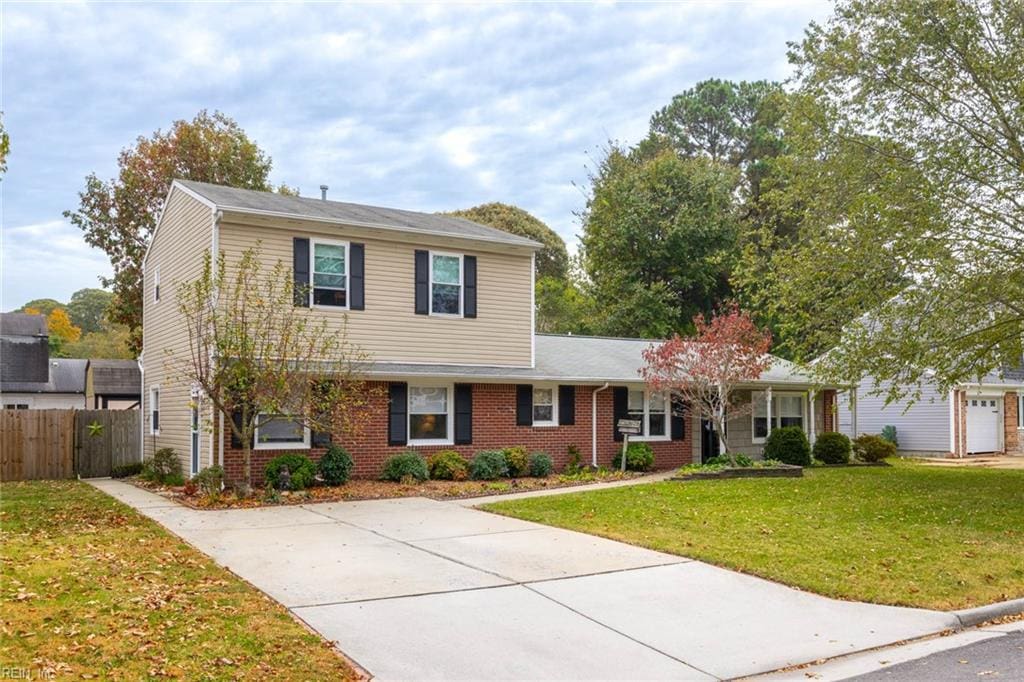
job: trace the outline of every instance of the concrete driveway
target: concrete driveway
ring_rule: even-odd
[[[193,511],[122,482],[103,480],[92,484],[140,510],[277,600],[380,679],[717,679],[746,676],[917,637],[956,626],[954,617],[944,613],[835,601],[699,562],[582,534],[502,517],[455,504],[418,498],[220,511]]]

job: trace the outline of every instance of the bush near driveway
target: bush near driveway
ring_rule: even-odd
[[[295,453],[276,456],[267,463],[264,469],[264,476],[274,489],[281,490],[283,484],[281,476],[283,469],[287,467],[289,474],[289,490],[302,490],[313,485],[316,471],[316,466],[308,456]]]
[[[0,584],[2,588],[0,659],[6,667],[22,666],[55,678],[149,679],[163,676],[184,679],[356,679],[354,671],[321,638],[310,633],[275,602],[133,510],[84,483],[73,481],[37,481],[4,484],[0,507]]]
[[[745,479],[658,483],[489,504],[486,509],[528,520],[587,532],[713,563],[837,598],[937,609],[964,608],[1024,596],[1024,470],[934,467],[896,460],[891,467],[809,468],[797,479]]]
[[[385,463],[381,478],[388,481],[399,482],[405,480],[424,481],[428,479],[428,471],[426,462],[421,455],[411,450],[391,456]]]
[[[335,486],[345,484],[349,479],[354,463],[348,452],[338,444],[332,444],[321,458],[317,465],[321,479],[326,485]]]
[[[633,442],[628,445],[626,455],[626,469],[629,471],[647,471],[654,467],[655,456],[653,450],[650,445],[644,442]],[[611,469],[621,469],[622,461],[622,452],[619,450],[613,460]]]
[[[458,481],[465,480],[468,476],[468,464],[465,458],[455,450],[442,450],[430,456],[427,461],[430,478],[436,480],[449,480]]]
[[[509,475],[507,459],[504,452],[500,450],[490,450],[478,452],[470,464],[470,477],[474,480],[493,480],[506,477]]]

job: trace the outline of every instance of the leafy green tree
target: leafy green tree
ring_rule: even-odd
[[[82,334],[79,340],[65,344],[62,349],[63,355],[70,358],[113,359],[131,359],[135,357],[129,346],[129,330],[123,325],[106,323],[100,330]]]
[[[668,148],[648,158],[644,153],[612,146],[592,178],[592,189],[584,212],[580,255],[595,310],[593,324],[596,333],[648,337],[665,337],[669,332],[690,330],[694,314],[711,312],[718,302],[729,295],[728,277],[735,254],[737,226],[732,197],[737,183],[736,171],[726,165],[704,157],[684,158]]]
[[[7,169],[7,160],[10,150],[10,139],[2,120],[2,112],[0,112],[0,175],[5,174]]]
[[[33,314],[41,314],[48,317],[54,310],[61,308],[65,308],[64,304],[54,299],[46,298],[32,300],[26,303],[15,312],[30,312]]]
[[[104,328],[106,313],[112,302],[114,296],[111,292],[95,288],[85,288],[75,292],[66,307],[72,322],[82,329],[83,333],[99,332]]]
[[[112,321],[126,325],[130,329],[132,351],[141,350],[142,281],[141,264],[161,206],[173,179],[178,178],[267,191],[273,190],[268,178],[272,162],[232,119],[219,112],[210,114],[203,110],[192,121],[176,120],[167,132],[157,131],[147,138],[139,137],[133,147],[122,150],[118,157],[118,177],[104,182],[94,173],[87,176],[84,190],[79,193],[80,205],[77,210],[64,212],[64,216],[84,232],[87,243],[106,252],[110,258],[114,272],[113,278],[102,278],[105,287],[111,287],[115,296],[109,312]]]
[[[538,280],[536,286],[536,331],[542,333],[567,334],[586,334],[591,332],[592,300],[574,278],[563,279],[554,277],[543,277]]]
[[[781,326],[783,340],[799,358],[811,358],[829,349],[815,368],[826,378],[856,378],[865,374],[909,388],[910,395],[926,377],[945,389],[1003,365],[1020,363],[1024,323],[1024,47],[1024,10],[1019,2],[992,1],[841,0],[826,24],[812,24],[789,56],[796,69],[796,90],[787,119],[787,140],[793,151],[783,164],[786,181],[772,201],[786,210],[801,210],[801,239],[774,254],[769,300]]]
[[[544,244],[544,248],[537,253],[536,266],[536,276],[538,280],[545,277],[564,279],[568,276],[569,259],[565,243],[559,235],[547,225],[528,212],[516,206],[495,202],[480,205],[472,208],[454,211],[445,214],[463,218],[510,233],[529,238]]]

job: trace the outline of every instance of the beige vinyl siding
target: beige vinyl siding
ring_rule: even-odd
[[[145,457],[151,457],[156,448],[171,447],[179,454],[184,474],[188,475],[190,462],[190,384],[174,366],[187,360],[189,352],[188,334],[177,307],[176,285],[194,278],[201,273],[204,253],[209,253],[212,245],[213,215],[210,207],[179,190],[175,190],[166,204],[163,217],[150,248],[144,271],[143,320],[143,446]],[[154,437],[150,432],[151,410],[151,390],[155,385],[160,387],[160,434]],[[200,437],[200,468],[214,464],[209,435],[203,432]],[[154,278],[159,266],[161,300],[154,303]],[[204,409],[203,420],[205,429],[209,428],[210,411]]]
[[[293,237],[330,239],[356,242],[365,244],[365,311],[348,311],[314,308],[311,314],[324,316],[340,329],[347,313],[349,339],[377,361],[392,361],[528,367],[532,365],[532,260],[530,252],[498,247],[423,236],[392,234],[375,236],[365,228],[296,226],[286,227],[231,223],[223,220],[219,229],[219,244],[229,263],[236,261],[242,252],[259,241],[262,255],[269,267],[280,260],[290,271],[293,261]],[[472,319],[418,315],[414,313],[414,252],[418,249],[429,249],[477,256],[477,317]]]

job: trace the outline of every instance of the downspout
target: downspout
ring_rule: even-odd
[[[145,461],[144,451],[145,447],[145,430],[146,402],[145,371],[142,352],[136,360],[140,371],[140,390],[139,413],[139,419],[140,429],[139,433],[140,443],[140,463]]]
[[[592,392],[592,466],[596,469],[598,465],[597,452],[597,394],[609,388],[610,386],[609,382],[605,382],[604,385],[598,388]]]

